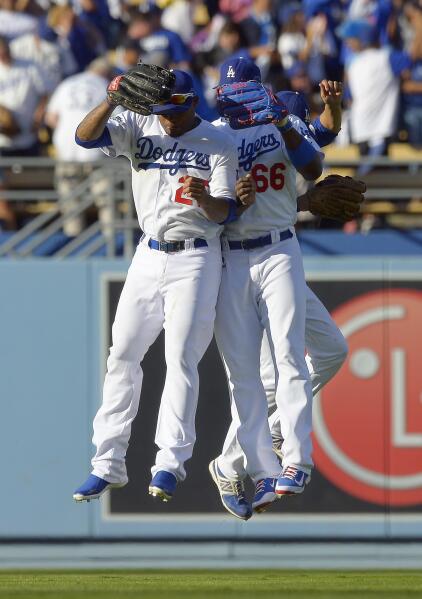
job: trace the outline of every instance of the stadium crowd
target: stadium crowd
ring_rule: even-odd
[[[323,79],[345,81],[343,126],[339,136],[340,143],[356,143],[362,155],[385,155],[391,140],[401,139],[416,147],[422,146],[422,0],[156,0],[73,0],[69,3],[46,0],[0,0],[0,157],[46,155],[53,139],[56,156],[63,161],[76,160],[86,161],[85,156],[78,156],[76,147],[71,150],[64,131],[78,124],[66,120],[66,103],[79,103],[84,113],[96,104],[111,77],[135,65],[139,61],[187,70],[192,74],[200,101],[198,113],[208,121],[216,117],[215,91],[221,63],[231,57],[247,56],[255,60],[262,72],[264,81],[275,90],[293,90],[305,93],[312,113],[318,114],[322,111],[319,83]],[[0,218],[5,228],[14,228],[16,224],[12,208],[0,200]]]

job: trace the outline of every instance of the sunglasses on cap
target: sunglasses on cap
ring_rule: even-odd
[[[185,103],[188,98],[195,97],[196,94],[194,92],[190,92],[188,93],[176,93],[171,95],[169,102],[176,105],[180,105]]]

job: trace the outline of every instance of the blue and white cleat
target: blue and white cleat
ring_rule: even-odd
[[[311,476],[305,472],[293,466],[287,466],[283,471],[281,476],[278,478],[276,486],[276,492],[278,496],[287,495],[293,495],[302,493],[304,491],[305,485],[309,483]]]
[[[252,504],[253,510],[258,513],[261,513],[267,510],[270,506],[278,497],[275,491],[276,481],[277,483],[277,478],[265,478],[258,481],[256,485],[255,494]]]
[[[174,474],[161,470],[156,473],[153,477],[149,486],[149,494],[160,499],[164,502],[168,502],[172,497],[174,493],[177,484],[177,480]]]
[[[223,473],[219,470],[216,459],[209,463],[209,470],[213,480],[218,488],[223,506],[229,513],[238,518],[246,521],[251,517],[253,513],[250,505],[246,498],[244,485],[243,481],[236,481],[226,478]]]
[[[120,488],[126,485],[126,483],[111,483],[95,475],[90,474],[86,481],[78,488],[75,491],[73,495],[73,499],[78,502],[85,501],[89,502],[92,499],[96,499],[98,498],[109,489],[114,488]]]

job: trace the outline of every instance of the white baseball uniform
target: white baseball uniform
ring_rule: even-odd
[[[180,137],[174,138],[165,134],[157,116],[144,117],[127,111],[109,120],[108,126],[113,145],[103,149],[110,156],[124,155],[131,161],[133,193],[140,226],[145,235],[135,253],[119,302],[113,326],[113,342],[107,364],[102,404],[94,420],[94,443],[98,449],[92,461],[94,474],[110,482],[127,482],[125,459],[132,423],[138,409],[143,374],[140,364],[146,352],[164,327],[167,371],[157,426],[156,443],[159,448],[152,473],[162,470],[173,473],[179,481],[185,478],[184,462],[191,457],[195,438],[195,415],[198,393],[198,364],[212,338],[216,304],[221,275],[220,225],[208,220],[202,210],[182,194],[183,178],[189,175],[208,180],[210,194],[215,197],[234,198],[237,158],[236,148],[231,138],[204,121]],[[170,253],[150,248],[151,239],[162,242],[185,241],[185,250]],[[206,247],[195,247],[195,239],[207,240]]]
[[[284,466],[295,466],[307,472],[311,470],[312,387],[305,357],[306,286],[300,249],[294,231],[297,214],[296,171],[290,160],[281,134],[273,124],[239,130],[231,130],[228,123],[217,121],[213,124],[229,131],[238,144],[239,175],[251,172],[257,185],[257,201],[236,222],[226,225],[222,243],[225,264],[219,296],[215,329],[217,341],[227,370],[231,392],[240,421],[236,434],[247,460],[247,471],[253,480],[268,476],[278,476],[279,466],[274,453],[270,457],[268,450],[267,402],[260,374],[260,356],[263,331],[267,333],[272,355],[279,375],[275,397],[278,409],[282,415],[281,428],[283,438]],[[268,236],[272,242],[258,249],[229,249],[230,242]],[[230,478],[236,478],[230,459],[226,463],[224,453],[218,460],[221,471]],[[294,125],[302,134],[305,130],[305,125],[295,117]],[[243,341],[235,345],[232,340],[235,336]],[[310,136],[305,137],[317,147]]]
[[[347,344],[341,332],[322,303],[309,287],[306,287],[306,312],[305,331],[306,361],[311,377],[313,396],[338,372],[347,356]],[[280,424],[280,415],[276,407],[275,397],[277,384],[277,376],[269,342],[266,333],[264,332],[261,349],[260,366],[260,372],[267,399],[268,408],[271,413],[269,420],[269,425],[273,441],[283,442]],[[225,439],[222,454],[227,475],[232,479],[243,479],[247,473],[244,454],[237,438],[237,432],[239,421],[237,413],[233,409],[233,419]]]

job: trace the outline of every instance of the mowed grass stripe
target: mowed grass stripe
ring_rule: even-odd
[[[261,597],[329,598],[346,597],[372,598],[383,597],[400,599],[404,597],[422,597],[422,572],[408,571],[296,571],[292,572],[252,570],[217,571],[213,570],[202,571],[120,571],[68,571],[0,571],[0,597],[57,598],[71,599],[128,598],[154,599],[181,598],[191,599],[212,598],[219,599],[232,598],[253,599]]]

